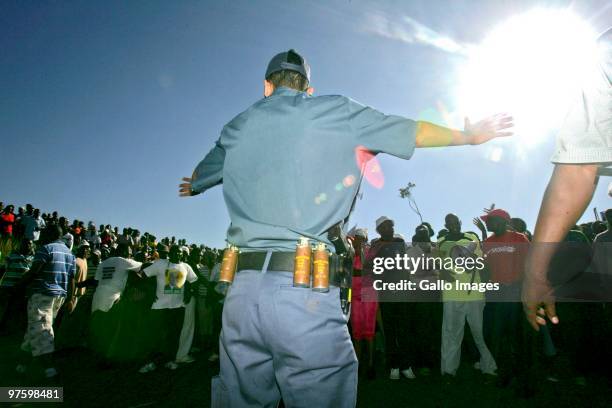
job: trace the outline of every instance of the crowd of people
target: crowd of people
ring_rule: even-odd
[[[574,226],[558,250],[548,277],[556,285],[556,296],[567,301],[559,306],[567,317],[561,326],[543,326],[538,333],[528,325],[522,310],[521,295],[525,265],[529,250],[531,235],[524,220],[512,217],[506,210],[490,208],[485,210],[485,215],[472,219],[477,232],[463,230],[461,220],[452,212],[444,217],[444,227],[436,235],[429,223],[419,224],[410,240],[395,232],[393,219],[382,216],[375,222],[378,237],[368,242],[367,229],[355,228],[350,234],[356,253],[353,268],[353,297],[350,325],[361,373],[367,378],[376,378],[375,357],[377,348],[383,349],[390,380],[409,379],[439,371],[447,384],[456,382],[463,349],[471,366],[482,373],[484,380],[505,388],[511,385],[519,395],[530,396],[535,392],[535,375],[545,375],[549,381],[557,382],[561,377],[572,378],[581,385],[589,375],[604,373],[611,356],[606,343],[612,332],[612,316],[605,296],[593,296],[593,290],[604,286],[612,258],[609,245],[612,228],[612,209],[604,213],[605,221],[597,221]],[[480,257],[484,267],[467,271],[458,267],[424,267],[430,263],[422,262],[417,270],[398,269],[395,265],[373,273],[375,258],[395,259],[398,255],[422,259],[431,258]],[[383,277],[386,284],[407,281],[427,283],[416,285],[416,291],[380,291],[374,281]],[[475,285],[495,284],[495,290],[474,290]],[[470,329],[469,341],[463,342],[466,321]],[[586,328],[587,321],[600,321],[596,328]],[[591,350],[601,351],[595,357]],[[441,281],[452,285],[434,284]]]
[[[218,281],[220,251],[203,245],[187,244],[185,240],[173,237],[160,239],[146,232],[141,235],[138,229],[114,227],[75,220],[71,223],[56,212],[44,213],[28,204],[14,213],[14,206],[0,204],[0,249],[0,328],[8,333],[25,330],[17,372],[42,373],[48,379],[59,375],[52,357],[57,349],[89,348],[102,365],[131,361],[143,361],[141,373],[150,372],[163,363],[169,370],[194,360],[191,351],[196,350],[206,353],[210,361],[218,360],[218,344],[224,288]]]
[[[548,381],[558,381],[561,374],[555,363],[561,349],[571,363],[571,375],[579,382],[601,368],[609,354],[589,355],[594,346],[603,351],[611,332],[610,308],[603,302],[565,304],[567,320],[561,327],[543,327],[538,334],[528,326],[523,314],[520,299],[524,265],[531,236],[524,221],[501,209],[492,208],[472,221],[478,232],[464,231],[461,220],[451,212],[444,217],[444,228],[436,233],[428,222],[420,223],[409,240],[395,231],[394,221],[385,215],[376,220],[377,238],[370,240],[365,228],[353,228],[348,235],[355,252],[352,283],[353,291],[349,325],[363,380],[376,378],[378,366],[384,362],[390,380],[409,379],[440,373],[448,384],[457,381],[462,353],[472,368],[481,372],[485,380],[505,387],[515,383],[517,392],[528,395],[534,392],[534,366],[544,366]],[[102,365],[123,361],[141,361],[140,372],[144,374],[163,366],[171,371],[194,360],[193,353],[203,349],[211,362],[217,358],[223,299],[227,287],[218,281],[222,251],[171,237],[160,239],[136,229],[115,227],[68,219],[55,213],[43,213],[29,204],[14,211],[14,206],[0,204],[1,262],[0,327],[5,331],[25,330],[17,372],[41,371],[47,379],[58,375],[53,359],[56,349],[89,348]],[[387,282],[424,281],[431,287],[438,281],[474,284],[494,282],[499,290],[481,291],[455,286],[393,294],[375,291],[373,268],[375,258],[393,258],[397,255],[423,259],[456,257],[458,249],[461,256],[484,259],[485,268],[464,273],[456,268],[419,267],[416,271],[389,269],[383,274]],[[609,242],[612,236],[612,209],[605,212],[605,220],[575,226],[565,240],[585,244]],[[590,259],[611,257],[612,252],[587,251],[587,261],[580,264],[585,270],[593,267]],[[585,316],[605,322],[595,331],[583,328]],[[563,269],[567,263],[561,258],[550,267]],[[465,322],[469,325],[471,336],[464,341]]]

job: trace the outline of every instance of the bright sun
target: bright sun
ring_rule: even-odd
[[[459,84],[456,96],[459,109],[473,119],[500,112],[507,112],[515,117],[515,136],[522,139],[522,146],[533,146],[559,124],[566,112],[570,99],[588,78],[596,60],[595,34],[588,24],[568,11],[537,9],[511,18],[494,29],[482,44],[472,49],[467,62],[459,74]]]

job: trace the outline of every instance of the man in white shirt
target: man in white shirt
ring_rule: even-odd
[[[23,219],[23,223],[25,228],[24,237],[34,242],[38,241],[40,236],[40,232],[47,226],[45,222],[40,215],[40,209],[35,209],[32,214],[26,212],[26,214]]]
[[[91,341],[93,349],[103,357],[107,357],[108,348],[115,333],[117,322],[116,310],[113,307],[119,300],[127,282],[129,272],[141,270],[142,263],[130,259],[131,251],[129,247],[125,245],[120,245],[117,249],[117,256],[109,258],[98,265],[94,279],[98,282],[92,301],[92,308],[91,327],[92,337]]]
[[[169,251],[169,259],[162,259],[158,260],[142,271],[148,277],[156,277],[157,282],[156,295],[157,299],[151,307],[151,333],[157,337],[149,363],[145,364],[139,371],[145,373],[155,370],[160,363],[166,362],[165,366],[174,371],[178,366],[175,359],[184,318],[184,312],[185,308],[184,297],[186,282],[196,282],[197,276],[187,263],[181,262],[181,248],[177,245],[173,245]]]
[[[556,165],[543,197],[532,241],[531,252],[528,258],[522,294],[524,309],[527,319],[535,330],[539,330],[539,326],[546,324],[545,316],[554,324],[558,324],[559,319],[556,313],[554,293],[547,276],[549,264],[558,246],[570,229],[582,215],[592,198],[600,175],[612,175],[612,81],[612,28],[608,28],[598,39],[599,61],[588,75],[581,92],[577,94],[574,102],[557,137],[557,145],[552,160]]]

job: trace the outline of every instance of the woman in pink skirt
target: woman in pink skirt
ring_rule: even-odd
[[[367,367],[366,369],[367,377],[371,379],[375,377],[374,360],[374,342],[378,304],[375,291],[373,290],[371,282],[364,282],[364,279],[369,279],[364,273],[362,277],[363,266],[368,248],[367,232],[363,229],[357,229],[352,237],[352,241],[355,251],[355,255],[353,265],[352,290],[351,323],[353,342],[360,367],[364,367],[364,362],[362,356],[362,343],[365,342],[367,349]]]

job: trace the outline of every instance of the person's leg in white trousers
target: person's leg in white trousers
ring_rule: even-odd
[[[441,346],[441,373],[446,374],[455,375],[460,363],[461,352],[461,348],[464,332],[464,326],[466,317],[465,308],[465,302],[448,301],[443,303],[442,341]]]
[[[467,320],[475,343],[480,353],[480,368],[483,373],[488,374],[494,374],[497,369],[496,363],[492,355],[485,342],[483,332],[483,313],[485,305],[485,300],[480,301],[465,302]]]
[[[195,331],[195,322],[196,318],[195,305],[196,307],[195,297],[192,297],[187,305],[186,304],[183,324],[180,336],[179,345],[176,356],[176,361],[178,362],[185,361],[187,358],[192,345]]]

